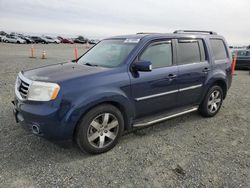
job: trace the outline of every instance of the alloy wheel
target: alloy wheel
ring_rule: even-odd
[[[117,119],[113,114],[109,113],[102,113],[94,118],[90,124],[88,130],[87,134],[87,138],[88,140],[91,145],[97,148],[102,148],[106,147],[112,143],[114,141],[118,134],[119,130],[119,123]]]
[[[208,101],[208,109],[210,112],[211,113],[216,113],[220,107],[222,100],[222,96],[220,91],[218,90],[214,90],[211,94]]]

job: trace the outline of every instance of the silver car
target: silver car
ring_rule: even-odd
[[[7,35],[3,37],[2,40],[3,42],[10,43],[15,43],[22,44],[26,43],[26,41],[16,36]]]

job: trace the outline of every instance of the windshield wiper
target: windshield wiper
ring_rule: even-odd
[[[98,66],[98,65],[87,62],[83,65],[92,66]]]

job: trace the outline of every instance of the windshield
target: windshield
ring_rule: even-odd
[[[115,40],[104,40],[100,42],[89,51],[80,58],[78,62],[79,64],[83,64],[91,66],[92,66],[115,67],[121,64],[136,45],[136,42],[131,42],[125,39],[119,39]]]

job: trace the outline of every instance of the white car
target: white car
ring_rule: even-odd
[[[56,44],[60,43],[60,40],[52,38],[53,37],[44,36],[40,37],[43,39],[48,43],[58,43]]]
[[[16,36],[7,35],[3,37],[2,40],[3,42],[10,43],[15,43],[22,44],[26,43],[26,41]]]

